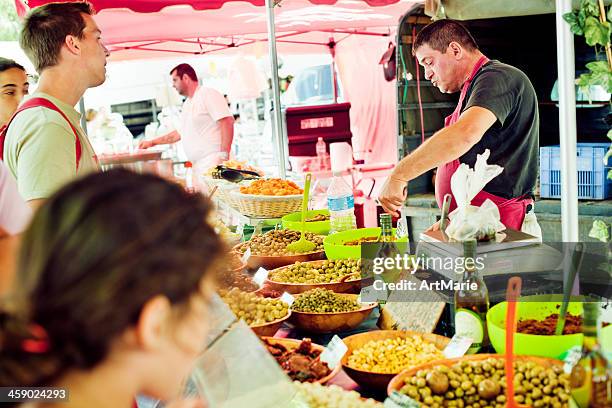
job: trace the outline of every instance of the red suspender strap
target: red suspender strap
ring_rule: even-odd
[[[69,125],[73,132],[75,137],[76,164],[77,170],[81,159],[82,149],[78,132],[76,129],[64,113],[54,104],[49,99],[38,97],[29,99],[21,105],[13,115],[4,128],[0,130],[6,132],[12,121],[16,116],[19,113],[27,109],[37,107],[44,107],[50,109],[59,113]],[[4,153],[0,150],[0,159]]]

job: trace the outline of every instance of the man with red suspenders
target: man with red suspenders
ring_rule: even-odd
[[[537,179],[539,142],[539,119],[536,93],[527,76],[516,68],[488,58],[480,52],[474,39],[466,28],[458,22],[450,20],[438,20],[423,28],[414,40],[413,51],[420,65],[424,67],[425,77],[444,93],[461,92],[456,110],[445,120],[445,127],[437,132],[417,149],[400,161],[387,180],[378,200],[386,211],[395,215],[406,199],[406,183],[429,170],[437,167],[435,190],[437,203],[441,208],[444,195],[452,192],[450,186],[451,177],[462,162],[474,167],[477,155],[489,149],[491,153],[488,163],[503,166],[503,172],[485,186],[484,190],[472,200],[472,205],[479,206],[488,198],[499,207],[502,223],[508,228],[519,230],[524,229],[524,221],[528,221],[530,232],[539,229],[533,211],[533,190]],[[452,198],[450,212],[456,207],[456,201]]]
[[[100,85],[105,81],[106,69],[106,60],[109,54],[101,39],[101,33],[92,16],[94,12],[88,2],[52,3],[33,9],[25,19],[20,38],[20,44],[40,75],[39,86],[35,93],[23,103],[7,125],[7,129],[0,133],[0,155],[17,181],[19,191],[26,201],[35,207],[62,186],[76,177],[99,169],[94,151],[79,123],[80,115],[74,107],[88,88]]]

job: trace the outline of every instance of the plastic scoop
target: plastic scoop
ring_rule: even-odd
[[[515,401],[514,390],[514,369],[513,365],[514,353],[514,334],[517,325],[516,316],[516,305],[521,291],[522,281],[520,277],[513,277],[509,280],[506,294],[507,300],[506,331],[505,369],[506,378],[507,408],[528,407],[525,405],[520,405]]]
[[[581,266],[584,254],[584,247],[583,243],[577,243],[575,247],[570,268],[570,273],[564,290],[563,299],[556,326],[555,332],[555,336],[562,335],[565,323],[569,300],[577,273]]]
[[[287,245],[286,249],[292,252],[301,253],[312,252],[316,248],[316,244],[305,239],[305,225],[306,213],[308,205],[309,192],[311,180],[311,173],[307,173],[305,178],[305,182],[303,196],[301,221],[302,219],[301,228],[301,236],[299,240],[288,245]]]

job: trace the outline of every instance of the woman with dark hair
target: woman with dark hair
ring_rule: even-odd
[[[20,233],[26,228],[31,216],[31,210],[18,192],[17,183],[2,160],[0,160],[0,296],[4,293],[10,284],[13,275],[15,252],[18,245],[18,238],[14,236]],[[28,94],[29,83],[25,68],[13,60],[0,57],[0,132],[17,109],[24,96]],[[4,146],[0,140],[0,149]],[[0,150],[0,158],[3,154]]]
[[[214,284],[215,272],[226,248],[206,220],[211,208],[210,202],[201,196],[189,194],[179,186],[152,175],[140,175],[124,170],[112,170],[105,173],[95,173],[65,186],[40,207],[23,237],[17,272],[15,297],[0,316],[0,386],[63,387],[69,391],[69,401],[61,407],[132,407],[135,395],[142,393],[166,401],[176,397],[198,354],[202,352],[208,328],[208,307]]]
[[[6,124],[17,108],[24,96],[28,94],[29,84],[27,74],[23,66],[10,59],[0,57],[0,129]]]

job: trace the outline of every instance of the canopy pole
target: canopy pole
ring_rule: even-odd
[[[575,73],[575,63],[574,40],[569,24],[563,20],[563,14],[572,11],[572,0],[556,0],[557,55],[559,95],[559,120],[560,142],[561,174],[561,216],[562,236],[563,242],[579,242],[577,171],[576,157],[577,152]]]
[[[282,128],[282,118],[281,111],[277,53],[274,14],[274,0],[266,0],[266,8],[268,31],[268,39],[270,58],[271,75],[273,98],[273,114],[272,127],[277,153],[277,157],[279,165],[279,175],[282,179],[286,177],[285,143]]]
[[[82,96],[79,101],[79,109],[81,114],[80,121],[81,126],[86,135],[88,135],[87,126],[86,112],[85,107],[84,99]]]

